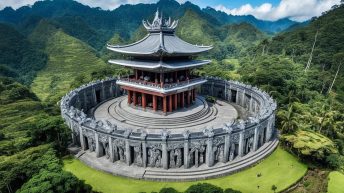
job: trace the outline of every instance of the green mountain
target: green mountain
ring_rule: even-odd
[[[45,66],[46,62],[46,55],[42,52],[38,50],[32,45],[28,39],[17,31],[12,27],[4,24],[0,24],[0,70],[1,68],[0,75],[12,77],[17,79],[26,84],[29,84],[33,79],[37,71],[41,69]]]
[[[164,14],[176,18],[183,16],[187,10],[192,10],[210,23],[217,25],[221,25],[245,23],[249,23],[261,30],[267,32],[276,32],[281,31],[296,23],[287,19],[281,20],[274,22],[258,20],[252,16],[233,16],[210,8],[202,9],[188,1],[180,5],[176,0],[161,0],[157,3],[149,4],[123,5],[111,11],[107,11],[96,8],[91,8],[72,0],[55,0],[51,1],[38,1],[32,7],[25,6],[15,10],[11,8],[6,8],[0,12],[0,22],[14,24],[19,29],[25,32],[32,30],[34,25],[38,23],[39,18],[52,19],[56,20],[60,27],[65,29],[65,32],[80,39],[85,40],[92,46],[98,49],[109,39],[116,33],[121,35],[124,38],[129,38],[141,24],[142,19],[152,17],[154,12],[159,8]]]
[[[275,21],[266,21],[257,19],[253,16],[251,15],[239,16],[229,15],[221,11],[218,11],[210,7],[205,8],[201,10],[215,18],[222,24],[233,24],[248,23],[261,30],[266,32],[275,33],[280,32],[290,27],[291,26],[298,24],[298,22],[292,21],[288,19],[282,19]]]
[[[344,36],[343,32],[344,30],[344,5],[335,7],[318,18],[312,20],[309,25],[289,30],[274,37],[270,41],[260,44],[258,48],[261,53],[264,46],[267,52],[271,54],[281,54],[293,59],[293,61],[303,64],[305,69],[309,61],[309,67],[310,73],[320,81],[320,84],[315,87],[319,92],[326,93],[332,83],[339,66],[344,62],[344,46],[343,48]],[[344,65],[339,70],[333,89],[334,88],[340,96],[338,97],[342,102],[344,95],[344,76],[339,74],[344,73]],[[314,49],[312,54],[313,43],[314,45]]]
[[[39,44],[44,47],[44,51],[48,56],[47,64],[43,69],[39,71],[31,86],[34,93],[42,100],[49,100],[56,101],[67,92],[71,89],[71,85],[75,77],[79,75],[83,75],[88,79],[93,71],[106,66],[105,62],[98,57],[97,56],[95,50],[80,40],[66,34],[60,29],[55,28],[47,22],[41,22],[30,36],[31,42]],[[45,31],[47,33],[42,33],[42,29],[52,29]],[[43,45],[37,40],[42,40],[46,43]]]

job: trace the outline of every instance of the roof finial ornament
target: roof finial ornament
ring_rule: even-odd
[[[173,32],[177,26],[178,22],[178,20],[174,20],[173,23],[170,17],[169,18],[169,19],[164,21],[162,13],[160,14],[159,15],[159,10],[158,8],[155,14],[154,20],[153,20],[151,24],[149,21],[143,20],[143,24],[145,28],[149,31],[171,31]]]

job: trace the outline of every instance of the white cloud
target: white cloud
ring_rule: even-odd
[[[123,4],[129,4],[148,3],[154,3],[158,1],[159,0],[75,0],[85,5],[87,5],[91,7],[99,7],[105,10],[110,10],[114,9]],[[2,9],[9,6],[15,9],[20,8],[18,7],[29,5],[33,5],[36,1],[40,1],[38,0],[0,0],[0,9]]]
[[[329,10],[333,5],[340,3],[340,0],[281,0],[280,4],[274,7],[269,3],[265,3],[259,6],[254,7],[250,4],[246,4],[238,8],[230,9],[222,5],[215,6],[215,9],[223,11],[228,14],[237,15],[252,15],[259,19],[274,21],[280,19],[285,18],[289,18],[296,21],[304,21],[311,18],[315,16],[320,16],[322,12]]]
[[[39,0],[0,0],[0,9],[2,9],[6,7],[10,7],[9,6],[15,9],[16,9],[23,6],[35,4],[33,3]]]

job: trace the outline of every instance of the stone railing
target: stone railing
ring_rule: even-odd
[[[251,113],[252,116],[245,120],[230,121],[219,128],[206,128],[201,132],[194,132],[186,127],[183,133],[175,134],[170,134],[167,130],[161,129],[161,134],[155,134],[147,133],[142,130],[134,130],[130,128],[122,128],[107,122],[98,121],[87,115],[87,112],[91,112],[94,107],[108,100],[123,95],[122,91],[114,78],[92,82],[72,91],[62,98],[61,103],[61,115],[72,130],[73,143],[80,146],[82,150],[96,151],[97,157],[105,156],[112,162],[121,161],[129,165],[134,164],[143,167],[161,167],[165,169],[179,167],[189,168],[193,166],[197,167],[202,164],[206,164],[209,168],[217,162],[221,162],[225,163],[241,157],[251,152],[256,150],[275,137],[275,120],[276,102],[265,92],[257,88],[234,81],[228,81],[217,78],[209,77],[205,77],[208,81],[201,86],[199,92],[204,95],[211,95],[241,106]]]

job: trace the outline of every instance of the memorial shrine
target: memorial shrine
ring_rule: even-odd
[[[194,74],[194,69],[211,62],[197,59],[197,55],[213,48],[209,46],[193,45],[182,40],[175,35],[175,30],[179,22],[168,19],[164,20],[157,12],[152,22],[142,21],[149,34],[140,41],[127,45],[107,45],[108,50],[124,54],[126,59],[112,59],[108,62],[113,65],[120,65],[130,69],[132,73],[128,76],[105,79],[89,83],[72,91],[61,99],[61,114],[67,125],[71,128],[73,143],[76,148],[76,157],[91,167],[117,175],[135,178],[163,181],[186,181],[212,178],[229,174],[250,166],[265,158],[277,147],[278,141],[275,125],[276,102],[265,92],[255,87],[238,82],[225,80],[214,77],[201,77]],[[216,100],[206,100],[210,98]]]

